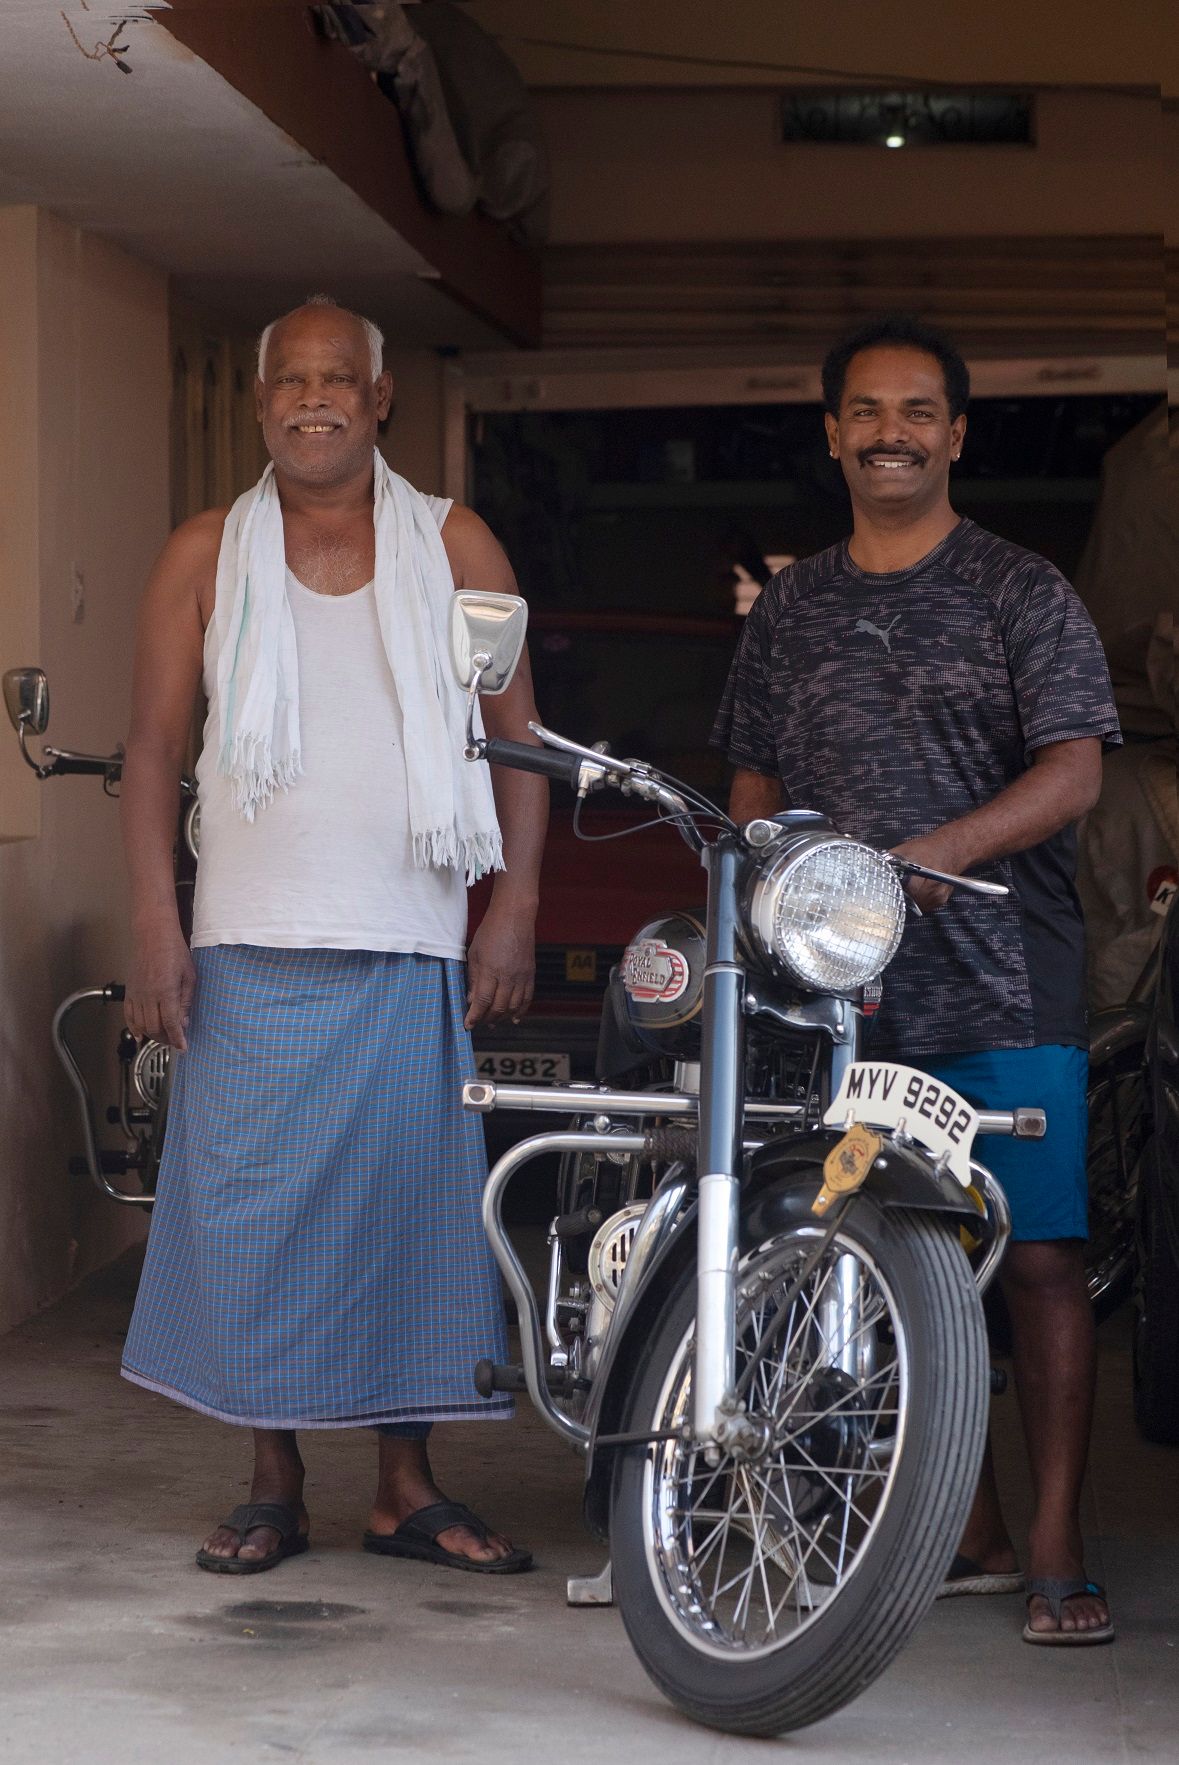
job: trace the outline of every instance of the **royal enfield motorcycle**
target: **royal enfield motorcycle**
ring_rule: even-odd
[[[703,914],[669,913],[638,932],[610,985],[603,1031],[603,1078],[592,1088],[467,1083],[466,1107],[542,1111],[574,1119],[514,1146],[489,1173],[484,1225],[519,1314],[522,1365],[478,1367],[479,1390],[526,1389],[542,1417],[585,1458],[585,1518],[610,1547],[611,1570],[580,1597],[615,1600],[644,1669],[674,1705],[697,1721],[731,1732],[771,1736],[820,1720],[862,1692],[896,1656],[934,1599],[955,1549],[981,1465],[991,1378],[980,1296],[997,1269],[1011,1226],[1002,1189],[973,1152],[979,1134],[1043,1136],[1042,1111],[979,1112],[946,1086],[900,1064],[860,1058],[862,1021],[901,938],[907,907],[905,873],[933,877],[984,897],[1006,893],[1000,884],[940,875],[843,835],[821,814],[795,810],[738,826],[718,807],[654,768],[531,725],[537,746],[481,735],[476,699],[507,687],[523,647],[526,609],[518,598],[465,592],[454,599],[451,659],[468,697],[466,759],[540,773],[576,794],[614,788],[646,803],[699,854],[708,894]],[[553,1222],[544,1313],[503,1223],[504,1190],[529,1159],[563,1156],[561,1211]],[[639,1091],[618,1080],[656,1056],[665,1075]]]
[[[117,1037],[118,1096],[105,1112],[107,1124],[121,1130],[122,1145],[102,1144],[95,1099],[71,1032],[86,1012],[113,1005],[122,1011],[124,985],[112,982],[79,990],[60,1002],[52,1021],[53,1042],[78,1102],[84,1152],[69,1165],[73,1174],[88,1175],[101,1193],[122,1204],[143,1208],[152,1207],[165,1133],[174,1052],[166,1043],[152,1038],[138,1039],[123,1027]],[[122,748],[104,756],[43,746],[38,757],[29,746],[30,738],[44,735],[49,719],[48,678],[40,668],[16,668],[3,674],[3,691],[9,716],[17,732],[22,756],[41,780],[70,775],[100,776],[106,794],[117,797],[123,769]],[[199,840],[199,810],[194,779],[181,778],[181,807],[176,850],[176,888],[182,923],[188,927]],[[118,1180],[131,1176],[138,1187],[125,1189]]]

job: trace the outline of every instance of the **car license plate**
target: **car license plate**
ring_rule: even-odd
[[[957,1180],[966,1188],[971,1184],[970,1151],[979,1120],[977,1111],[949,1086],[907,1066],[886,1062],[864,1061],[851,1063],[824,1118],[825,1124],[839,1127],[858,1120],[870,1126],[902,1130],[937,1157],[944,1157]]]
[[[495,1082],[543,1083],[568,1084],[571,1076],[570,1056],[563,1053],[517,1053],[502,1051],[485,1051],[477,1054],[476,1064],[479,1077]]]

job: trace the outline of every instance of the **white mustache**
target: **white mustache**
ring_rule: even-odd
[[[338,413],[329,411],[322,413],[306,413],[289,418],[283,427],[289,429],[312,426],[329,426],[342,428],[347,426],[347,419]]]

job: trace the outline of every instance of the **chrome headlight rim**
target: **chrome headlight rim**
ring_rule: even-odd
[[[747,916],[757,954],[774,970],[808,992],[852,995],[880,975],[896,953],[906,922],[905,896],[900,877],[886,855],[870,845],[829,829],[804,834],[779,848],[758,871],[747,894]],[[779,906],[801,868],[824,851],[845,852],[875,869],[875,880],[885,888],[892,924],[878,941],[870,969],[867,957],[857,970],[836,981],[818,972],[818,965],[804,967],[783,947],[776,925]]]

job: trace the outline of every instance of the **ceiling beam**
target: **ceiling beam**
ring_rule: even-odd
[[[320,38],[311,27],[306,8],[286,0],[171,0],[171,10],[153,13],[153,18],[344,183],[423,257],[439,289],[517,344],[535,346],[541,336],[541,275],[537,257],[511,239],[504,227],[476,211],[463,217],[438,215],[425,205],[408,153],[399,113],[348,49]]]

